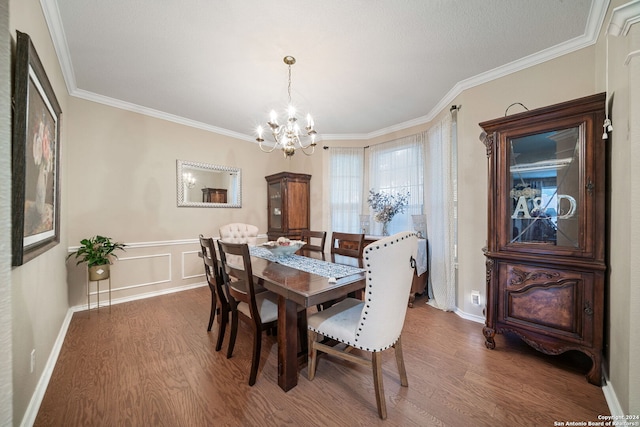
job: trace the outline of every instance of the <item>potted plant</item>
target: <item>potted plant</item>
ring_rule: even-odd
[[[110,270],[110,266],[113,258],[118,258],[114,251],[119,250],[124,250],[126,245],[118,242],[113,242],[111,238],[98,235],[90,238],[81,240],[81,245],[78,249],[67,256],[68,259],[75,255],[75,259],[77,259],[76,266],[86,261],[88,268],[90,281],[103,280],[109,278]]]

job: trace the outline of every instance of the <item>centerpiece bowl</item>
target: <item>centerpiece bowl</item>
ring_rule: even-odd
[[[274,241],[270,241],[263,244],[261,246],[267,249],[276,256],[280,256],[291,255],[298,251],[306,242],[293,240],[292,240],[284,244],[280,244]]]

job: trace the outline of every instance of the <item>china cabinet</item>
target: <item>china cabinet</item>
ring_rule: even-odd
[[[202,203],[227,203],[227,189],[214,188],[210,188],[204,187],[206,188],[202,188],[203,198]]]
[[[602,140],[605,102],[605,94],[599,94],[481,123],[489,165],[488,190],[488,241],[485,249],[487,293],[486,322],[483,331],[486,347],[495,348],[495,333],[513,332],[534,348],[547,354],[560,354],[570,350],[577,350],[587,355],[593,363],[586,379],[593,384],[601,385],[606,263],[606,196],[607,140]]]
[[[310,222],[310,183],[311,175],[282,172],[270,176],[266,176],[268,201],[268,226],[267,235],[269,240],[275,240],[282,236],[292,239],[300,239],[302,230],[308,230]]]

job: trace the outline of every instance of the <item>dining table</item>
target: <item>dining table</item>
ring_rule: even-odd
[[[306,360],[307,354],[306,334],[299,342],[298,315],[301,306],[306,309],[364,289],[365,285],[365,272],[360,266],[360,260],[344,256],[301,249],[294,255],[279,257],[270,255],[267,249],[258,246],[250,248],[253,275],[258,284],[278,295],[277,345],[278,349],[278,385],[286,392],[297,386],[299,366]],[[306,315],[303,326],[306,332]]]

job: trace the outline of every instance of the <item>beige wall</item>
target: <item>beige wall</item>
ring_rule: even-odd
[[[608,80],[610,96],[613,100],[611,114],[615,129],[608,143],[611,148],[611,211],[610,218],[611,230],[609,262],[610,270],[609,311],[606,334],[608,338],[607,358],[610,384],[614,390],[624,414],[640,414],[640,384],[636,379],[640,377],[640,309],[640,290],[637,279],[640,274],[640,223],[635,217],[640,207],[640,177],[637,166],[640,159],[640,57],[636,55],[629,63],[625,64],[628,53],[640,50],[640,24],[633,25],[627,36],[608,36],[609,48],[609,60],[607,61],[606,31],[612,9],[628,2],[617,0],[610,5],[597,47],[597,82],[599,91],[605,91],[606,85],[607,62],[609,76]]]
[[[640,276],[640,264],[636,261],[640,259],[640,222],[634,217],[640,210],[640,174],[636,166],[640,163],[640,102],[640,48],[640,26],[637,22],[631,29],[627,52],[635,52],[635,56],[629,63],[626,77],[623,81],[628,82],[630,100],[627,119],[620,121],[624,129],[626,123],[631,133],[627,142],[631,148],[630,162],[633,166],[623,170],[630,175],[628,179],[632,187],[632,191],[620,198],[619,203],[624,206],[631,200],[629,204],[628,215],[631,220],[629,232],[630,237],[628,275],[622,277],[626,280],[624,287],[629,290],[628,308],[629,316],[628,329],[622,328],[619,336],[627,335],[629,343],[628,354],[630,359],[629,368],[626,372],[618,367],[615,373],[616,381],[629,382],[629,403],[624,407],[628,413],[640,414],[640,381],[630,379],[640,377],[640,335],[637,331],[640,324],[640,288],[637,281]],[[612,258],[625,250],[623,246],[617,246],[612,242],[616,249]],[[614,110],[614,114],[625,106],[621,105]],[[624,85],[620,85],[620,90],[624,91]],[[617,175],[618,179],[626,177]]]
[[[38,382],[45,369],[45,365],[59,333],[68,309],[66,271],[64,260],[67,250],[67,229],[68,206],[65,202],[69,194],[66,188],[67,167],[66,154],[68,147],[67,129],[71,118],[64,114],[68,108],[68,96],[59,64],[45,23],[40,4],[37,0],[11,0],[9,5],[10,11],[9,28],[11,32],[13,49],[15,49],[15,31],[19,30],[26,33],[30,36],[48,76],[63,112],[61,120],[61,203],[60,243],[52,249],[21,266],[13,269],[11,274],[12,294],[12,332],[13,414],[14,424],[20,423],[28,406]],[[34,372],[30,373],[30,355],[33,348],[36,352],[36,364]]]
[[[195,239],[201,233],[217,236],[219,226],[229,222],[248,222],[257,225],[262,233],[266,232],[266,183],[264,176],[282,169],[281,155],[262,154],[255,144],[84,100],[72,98],[69,107],[69,123],[68,177],[70,221],[73,225],[69,231],[70,245],[77,244],[80,239],[100,232],[126,243],[138,242]],[[176,159],[237,167],[242,170],[242,208],[208,208],[176,207]]]
[[[321,173],[314,170],[321,165],[321,156],[306,157],[301,152],[286,160],[280,152],[262,153],[255,143],[236,139],[72,97],[69,103],[68,195],[69,221],[73,225],[69,230],[70,246],[78,245],[82,238],[102,233],[130,246],[112,266],[112,298],[130,298],[140,294],[155,293],[204,282],[202,266],[197,254],[199,247],[196,240],[199,234],[218,236],[219,227],[229,222],[244,222],[257,225],[261,234],[267,233],[266,207],[267,203],[265,176],[284,170],[312,174],[311,182],[312,226],[320,223],[321,207]],[[176,207],[176,159],[240,168],[242,172],[242,208],[210,208]],[[84,265],[76,267],[69,263],[69,305],[74,306],[86,304],[86,270]],[[92,283],[91,293],[96,292]]]
[[[69,307],[85,305],[84,270],[63,262],[69,247],[75,247],[81,238],[101,233],[131,245],[114,267],[113,276],[114,298],[131,298],[139,294],[163,292],[176,287],[191,286],[202,282],[195,238],[201,233],[216,235],[219,226],[232,220],[257,224],[261,233],[266,233],[266,175],[284,170],[311,174],[311,228],[328,229],[327,152],[321,146],[361,146],[390,140],[428,128],[424,125],[365,141],[322,141],[315,155],[309,158],[300,153],[285,161],[280,153],[262,154],[255,144],[172,123],[68,96],[38,0],[11,0],[10,27],[14,35],[16,28],[31,35],[62,107],[62,203],[61,244],[12,272],[13,393],[14,423],[21,421]],[[485,148],[479,140],[479,122],[504,115],[505,107],[514,102],[521,102],[531,109],[603,91],[603,39],[598,44],[462,92],[452,104],[463,105],[458,117],[459,223],[459,269],[458,308],[466,313],[482,317],[481,310],[470,304],[469,295],[473,288],[485,292],[485,267],[481,249],[486,243],[486,180],[487,170]],[[630,277],[634,277],[630,260],[639,255],[637,245],[630,243],[628,229],[638,231],[632,220],[631,209],[625,198],[634,186],[640,189],[637,174],[630,177],[630,155],[639,156],[625,131],[629,118],[624,101],[628,86],[628,67],[615,66],[609,81],[617,89],[614,117],[615,129],[613,162],[612,257],[611,316],[610,347],[611,383],[626,413],[639,412],[638,388],[629,383],[630,368],[638,372],[638,340],[630,337],[640,324],[637,311],[630,304],[639,292],[631,287]],[[176,206],[176,159],[240,167],[243,175],[242,209],[185,208]],[[619,39],[610,46],[618,62],[628,49],[628,40]],[[39,357],[35,373],[29,373],[29,354],[34,347]]]

